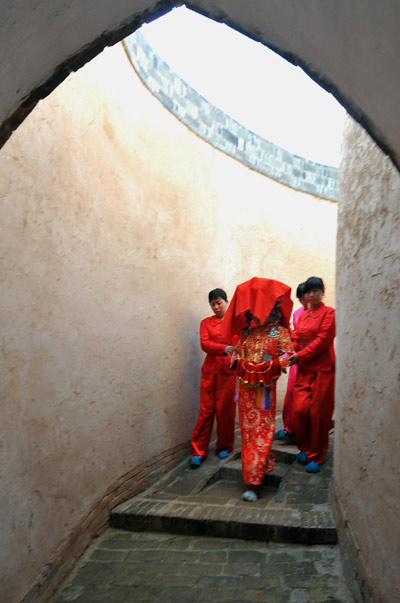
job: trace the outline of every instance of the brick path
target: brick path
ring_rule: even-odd
[[[247,503],[240,498],[243,490],[240,455],[240,442],[238,442],[238,450],[226,460],[220,461],[212,452],[199,468],[194,470],[190,467],[187,459],[157,482],[154,486],[113,510],[110,519],[112,527],[133,530],[164,531],[185,534],[251,539],[302,544],[337,544],[336,530],[331,503],[332,451],[329,451],[322,471],[318,474],[307,474],[303,466],[295,462],[298,449],[293,446],[283,446],[275,442],[273,448],[277,461],[273,471],[266,476],[259,500],[253,503]]]
[[[98,538],[88,550],[65,584],[53,598],[51,603],[82,602],[125,602],[192,603],[249,602],[284,603],[329,602],[352,603],[351,598],[343,581],[338,547],[334,545],[289,545],[232,539],[185,536],[151,532],[132,533],[110,528]]]
[[[192,470],[186,460],[147,490],[113,510],[110,520],[112,526],[94,542],[52,598],[50,603],[89,602],[152,602],[163,603],[230,602],[305,603],[322,602],[353,603],[344,581],[331,504],[332,449],[320,474],[307,474],[303,466],[295,462],[296,448],[273,443],[278,462],[273,473],[268,475],[259,500],[255,503],[245,503],[240,497],[243,487],[240,472],[240,441],[235,453],[222,462],[211,453],[199,469]]]

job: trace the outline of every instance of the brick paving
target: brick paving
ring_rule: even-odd
[[[275,442],[273,447],[277,458],[276,469],[266,477],[260,498],[256,503],[245,503],[241,498],[243,487],[240,468],[240,451],[221,462],[212,452],[199,469],[192,469],[187,459],[147,490],[113,510],[110,520],[111,527],[96,539],[52,598],[50,603],[85,602],[155,602],[162,603],[231,602],[304,603],[323,602],[351,603],[353,599],[347,590],[343,575],[331,503],[332,449],[328,454],[320,474],[309,474],[295,461],[297,448]],[[236,451],[241,447],[238,436]]]
[[[309,474],[295,461],[298,450],[293,446],[285,446],[275,442],[273,448],[277,462],[276,467],[266,477],[259,500],[253,503],[247,503],[241,499],[243,488],[239,450],[223,462],[211,454],[198,469],[191,468],[187,459],[152,487],[114,509],[110,520],[113,527],[134,530],[168,531],[185,534],[258,539],[258,540],[307,544],[334,544],[338,541],[331,502],[332,451],[329,451],[322,471],[318,474]]]
[[[235,539],[200,537],[149,532],[130,532],[110,528],[93,543],[65,583],[53,597],[50,603],[85,602],[136,602],[179,603],[192,602],[236,602],[297,603],[322,602],[353,603],[343,579],[338,547],[334,545],[288,545]]]

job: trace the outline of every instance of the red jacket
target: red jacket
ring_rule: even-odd
[[[225,347],[228,345],[235,345],[238,338],[235,338],[235,343],[228,343],[221,333],[221,328],[223,320],[214,315],[202,320],[200,324],[200,341],[202,350],[207,354],[202,367],[202,372],[207,373],[216,373],[220,372],[228,374],[232,374],[230,367],[231,361],[230,357],[224,354]]]
[[[335,310],[322,304],[319,307],[311,312],[307,309],[301,314],[298,320],[297,327],[292,336],[295,350],[298,356],[298,370],[303,373],[309,373],[321,371],[330,371],[335,366],[335,354],[333,344],[335,333]]]

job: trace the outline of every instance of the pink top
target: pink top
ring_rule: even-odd
[[[303,305],[297,309],[293,312],[293,325],[296,330],[298,322],[300,316],[304,311],[305,309]]]

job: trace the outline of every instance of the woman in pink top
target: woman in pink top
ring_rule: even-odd
[[[293,390],[296,378],[297,370],[297,365],[295,364],[290,367],[285,398],[282,411],[283,428],[279,430],[276,435],[278,439],[290,444],[295,443],[295,436],[291,418],[292,413],[293,395]],[[304,281],[298,285],[296,292],[296,296],[299,300],[302,306],[294,311],[293,316],[293,327],[296,329],[299,317],[307,307],[304,291]]]

